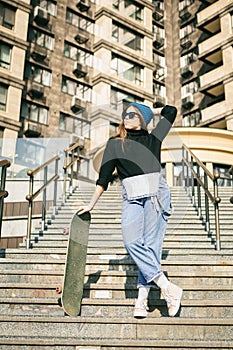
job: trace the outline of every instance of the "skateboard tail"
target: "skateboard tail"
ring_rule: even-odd
[[[67,314],[70,316],[78,316],[80,312],[81,304],[83,293],[84,280],[86,263],[87,249],[88,236],[90,220],[90,214],[84,218],[76,213],[71,221],[69,238],[67,250],[65,272],[64,276],[63,289],[61,299],[62,305],[65,312]]]

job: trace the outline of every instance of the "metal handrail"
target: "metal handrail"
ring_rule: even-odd
[[[8,191],[5,190],[6,177],[7,169],[11,164],[12,163],[8,160],[4,159],[0,161],[1,174],[0,185],[0,238],[1,238],[2,220],[3,215],[4,197],[5,199],[8,195]]]
[[[33,203],[34,199],[41,193],[43,192],[42,211],[41,230],[43,231],[45,230],[46,210],[46,189],[50,184],[54,183],[53,207],[53,216],[56,212],[57,196],[57,181],[59,177],[58,172],[58,163],[60,159],[60,155],[56,155],[37,168],[33,170],[28,170],[27,174],[30,178],[29,183],[29,193],[26,197],[29,203],[28,208],[27,236],[26,239],[26,247],[28,250],[31,246],[30,243],[31,237],[32,215]],[[44,169],[44,174],[43,185],[35,192],[33,192],[34,188],[34,176]],[[55,161],[54,175],[48,180],[47,176],[48,174],[48,166]]]
[[[79,143],[75,143],[75,144],[64,150],[65,155],[64,160],[63,171],[64,169],[63,186],[63,206],[66,201],[67,198],[73,193],[77,186],[78,177],[78,173],[80,165],[81,158],[80,153],[80,151],[84,149],[84,146],[80,145]],[[67,179],[69,175],[69,187],[68,196],[67,193]],[[76,185],[75,187],[74,185],[74,175],[75,175]],[[76,173],[75,173],[74,168],[75,164],[76,166]]]
[[[199,217],[205,224],[205,229],[210,235],[210,225],[209,204],[209,200],[211,201],[214,207],[215,217],[215,224],[216,250],[221,250],[220,237],[219,209],[219,203],[222,201],[218,194],[218,181],[220,174],[218,173],[212,174],[207,168],[195,155],[187,146],[183,144],[182,149],[182,164],[183,184],[186,190],[190,188],[189,184],[190,182],[189,173],[191,172],[191,194],[190,194],[193,205],[197,209]],[[203,188],[205,197],[205,221],[203,218],[202,214],[201,191],[201,187]],[[208,184],[208,178],[212,181],[213,185],[213,194],[210,192]],[[197,203],[196,205],[194,182],[194,177],[197,182]],[[204,171],[204,181],[202,181],[200,174],[200,168]],[[194,170],[194,161],[197,166],[197,171]]]

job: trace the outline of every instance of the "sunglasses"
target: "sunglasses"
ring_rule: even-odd
[[[135,112],[130,112],[128,113],[124,113],[122,117],[124,120],[126,118],[131,119],[136,118],[134,117],[140,118],[140,114]]]

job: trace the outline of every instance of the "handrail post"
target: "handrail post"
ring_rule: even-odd
[[[67,183],[66,185],[67,179],[67,152],[65,149],[64,153],[65,151],[65,155],[63,170],[64,168],[63,183],[63,196],[62,205],[64,205],[66,201],[66,189]]]
[[[2,224],[3,210],[4,198],[8,196],[8,192],[6,191],[5,190],[6,177],[7,171],[7,167],[8,167],[12,164],[8,161],[4,161],[4,163],[6,164],[2,165],[1,177],[0,190],[3,194],[3,195],[0,200],[0,239],[1,237]]]
[[[33,202],[31,198],[33,193],[34,181],[34,177],[30,170],[29,172],[28,170],[28,175],[30,176],[29,185],[29,194],[30,195],[26,196],[26,200],[27,198],[29,202],[28,209],[28,214],[27,229],[26,246],[27,249],[31,248],[30,247],[31,234],[32,218],[32,214]]]
[[[54,182],[54,189],[53,204],[53,212],[52,216],[54,219],[56,214],[57,198],[57,178]],[[59,159],[56,159],[55,166],[55,175],[58,175],[58,167]]]
[[[209,201],[208,197],[206,193],[206,191],[205,192],[205,214],[206,218],[205,229],[208,233],[209,235],[210,231],[210,226],[209,209]],[[208,182],[207,175],[204,171],[204,182],[205,190],[209,190],[208,189]]]
[[[69,190],[69,194],[72,195],[73,191],[73,168],[74,154],[74,150],[72,150],[71,153],[71,164],[72,162],[71,169],[70,179]]]
[[[221,201],[220,197],[218,195],[218,179],[220,176],[219,172],[214,174],[214,179],[213,183],[214,187],[214,195],[215,199],[214,206],[215,214],[215,218],[216,228],[215,226],[216,234],[216,250],[221,250],[220,233],[219,213],[219,204]]]
[[[197,207],[196,206],[195,195],[194,178],[193,174],[191,171],[191,175],[192,191],[192,202],[193,206]],[[191,165],[193,169],[194,161],[193,163],[193,158],[191,155]]]
[[[201,190],[199,182],[197,182],[197,195],[198,199],[197,197],[198,201],[198,214],[200,219],[202,219],[201,203]],[[197,175],[200,180],[200,167],[198,163],[197,165]]]
[[[185,187],[185,161],[184,163],[185,151],[184,146],[182,146],[182,182],[184,189]]]
[[[42,209],[42,213],[41,228],[42,233],[45,229],[46,212],[46,200],[47,194],[46,187],[43,191]],[[47,181],[47,176],[48,170],[47,165],[44,169],[44,185],[46,185]]]

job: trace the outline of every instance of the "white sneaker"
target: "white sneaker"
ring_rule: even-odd
[[[168,312],[169,316],[174,317],[177,313],[180,307],[180,303],[182,295],[183,290],[181,288],[170,282],[168,282],[168,285],[166,289],[161,289],[161,291],[162,295],[167,303],[168,308]]]
[[[136,300],[135,304],[134,313],[134,317],[137,318],[145,318],[147,317],[147,313],[148,309],[147,302],[146,300],[140,301],[141,300]]]

